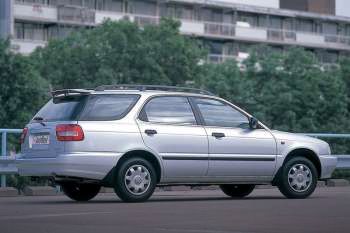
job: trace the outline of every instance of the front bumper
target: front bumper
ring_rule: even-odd
[[[119,158],[121,154],[113,153],[92,153],[81,153],[61,154],[56,157],[52,158],[35,158],[31,157],[29,158],[24,155],[17,156],[16,161],[16,165],[18,169],[18,173],[23,176],[62,176],[77,177],[91,179],[102,180],[112,168],[116,165]]]
[[[323,155],[319,156],[319,157],[321,165],[321,174],[320,179],[326,179],[330,178],[337,165],[337,157],[330,155]]]

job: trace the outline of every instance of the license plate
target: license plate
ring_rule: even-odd
[[[32,138],[32,144],[42,145],[46,145],[49,144],[49,135],[34,135]]]

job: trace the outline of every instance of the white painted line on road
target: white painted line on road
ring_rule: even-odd
[[[110,214],[113,212],[77,212],[75,213],[71,213],[53,214],[42,214],[32,215],[14,216],[4,216],[0,217],[0,221],[5,220],[16,220],[25,219],[44,218],[56,217],[73,216],[87,215],[102,214]]]
[[[175,232],[180,233],[180,232],[197,233],[253,233],[253,232],[229,231],[216,230],[200,229],[188,229],[170,228],[157,228],[154,230],[170,232]]]

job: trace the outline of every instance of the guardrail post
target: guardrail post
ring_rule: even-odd
[[[6,149],[7,139],[7,132],[2,132],[2,147],[1,156],[6,156],[7,148]],[[6,187],[6,175],[1,175],[1,186],[2,188]]]

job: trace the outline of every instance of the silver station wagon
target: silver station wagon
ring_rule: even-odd
[[[53,97],[34,117],[24,129],[21,138],[21,153],[17,159],[19,173],[24,176],[43,177],[53,178],[60,185],[67,196],[76,201],[87,201],[95,197],[99,192],[101,187],[113,187],[117,195],[123,200],[129,202],[145,201],[151,196],[157,186],[178,185],[219,185],[223,192],[231,197],[240,198],[249,195],[257,184],[273,184],[288,198],[305,198],[312,194],[316,187],[317,180],[329,178],[336,166],[336,157],[332,156],[329,145],[325,142],[311,137],[271,130],[242,109],[231,103],[202,90],[176,87],[140,85],[111,85],[98,87],[94,90],[76,89],[59,90],[52,93]]]

